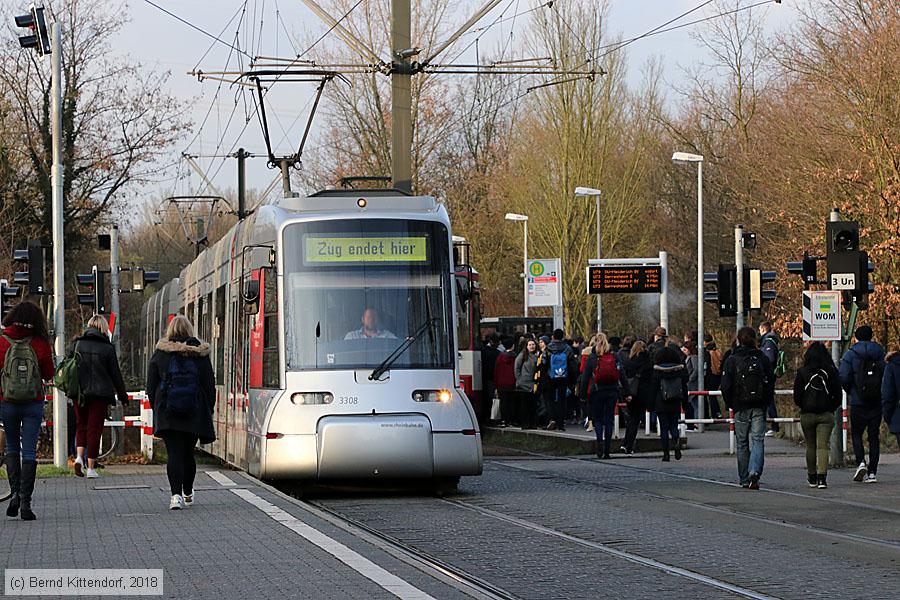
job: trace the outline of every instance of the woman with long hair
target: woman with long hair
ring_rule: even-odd
[[[654,356],[653,377],[652,389],[655,397],[655,405],[659,428],[663,456],[662,461],[670,462],[670,446],[674,446],[675,459],[680,460],[682,455],[680,447],[679,425],[680,409],[688,405],[688,375],[683,355],[677,347],[669,345],[659,350]]]
[[[44,398],[43,383],[53,377],[54,367],[46,320],[40,308],[32,302],[24,301],[13,307],[2,322],[4,328],[0,337],[0,412],[6,435],[6,464],[11,494],[11,498],[6,511],[8,518],[20,515],[22,520],[30,521],[36,518],[31,505],[37,468],[36,451],[38,435],[43,417]]]
[[[536,427],[537,413],[537,398],[535,378],[535,373],[537,365],[537,344],[534,339],[523,338],[519,352],[516,358],[514,366],[516,378],[516,390],[520,425],[522,429],[532,429]]]
[[[653,408],[655,394],[652,386],[653,372],[653,366],[647,346],[644,341],[638,340],[633,342],[627,358],[622,366],[628,380],[628,384],[631,400],[628,404],[628,413],[625,437],[621,451],[627,454],[633,454],[639,425],[647,410]]]
[[[83,335],[77,339],[71,351],[77,357],[80,398],[75,401],[74,409],[76,420],[76,457],[74,463],[75,474],[80,477],[85,476],[85,451],[87,451],[87,478],[95,478],[99,476],[95,468],[104,422],[110,405],[114,405],[117,397],[124,407],[128,402],[128,396],[120,369],[115,349],[110,339],[108,322],[102,315],[94,315],[89,321]]]
[[[171,492],[170,509],[177,510],[193,505],[195,500],[193,487],[196,471],[194,448],[198,441],[202,444],[212,443],[216,438],[212,418],[216,400],[214,379],[209,345],[196,338],[190,321],[184,315],[176,315],[169,324],[164,337],[158,343],[149,364],[146,389],[154,414],[154,434],[164,440],[167,451],[167,472]]]
[[[829,352],[821,342],[813,342],[805,351],[801,368],[797,372],[794,383],[794,401],[800,410],[800,420],[806,447],[806,462],[809,487],[827,488],[827,471],[830,447],[830,437],[835,424],[834,419],[834,412],[842,401],[842,390],[837,369]]]
[[[591,408],[597,441],[597,457],[603,459],[609,459],[611,447],[615,406],[621,396],[629,397],[627,377],[618,364],[605,335],[601,333],[597,335],[597,340],[594,348],[597,357],[596,366],[592,372],[593,389],[589,391],[589,404]]]

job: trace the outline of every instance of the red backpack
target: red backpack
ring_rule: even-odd
[[[593,375],[595,383],[599,385],[608,385],[615,384],[619,379],[619,372],[615,357],[611,352],[598,357],[598,362]]]

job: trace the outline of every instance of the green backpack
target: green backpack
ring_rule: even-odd
[[[78,375],[80,354],[74,350],[58,367],[53,380],[54,386],[68,397],[74,401],[77,405],[82,406],[81,388]]]
[[[27,337],[16,341],[3,333],[3,338],[9,342],[10,346],[5,356],[0,382],[5,400],[17,404],[29,403],[42,398],[43,386],[37,355],[31,345],[31,338]]]
[[[787,370],[786,363],[786,356],[784,350],[779,350],[775,367],[774,368],[774,374],[775,378],[779,378],[785,375]]]

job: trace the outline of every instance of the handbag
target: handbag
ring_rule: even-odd
[[[491,421],[501,421],[501,405],[499,397],[493,397],[490,416]]]

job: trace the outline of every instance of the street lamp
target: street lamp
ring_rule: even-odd
[[[504,218],[509,221],[522,222],[524,227],[523,258],[523,298],[524,316],[528,318],[528,304],[527,300],[528,296],[528,248],[527,244],[528,240],[528,216],[514,213],[507,213]]]
[[[703,350],[704,338],[704,276],[703,265],[704,261],[703,228],[702,168],[704,157],[700,155],[682,152],[675,152],[671,159],[677,163],[697,163],[697,169],[697,338],[696,342],[698,347],[698,391],[705,391],[704,372],[704,354]],[[704,418],[705,408],[704,404],[701,400],[698,404],[698,418]]]
[[[594,197],[596,201],[596,258],[601,259],[601,210],[600,201],[601,191],[597,189],[585,187],[576,187],[575,192],[575,197]],[[602,331],[602,298],[601,294],[597,294],[597,307],[596,328],[597,334]]]

